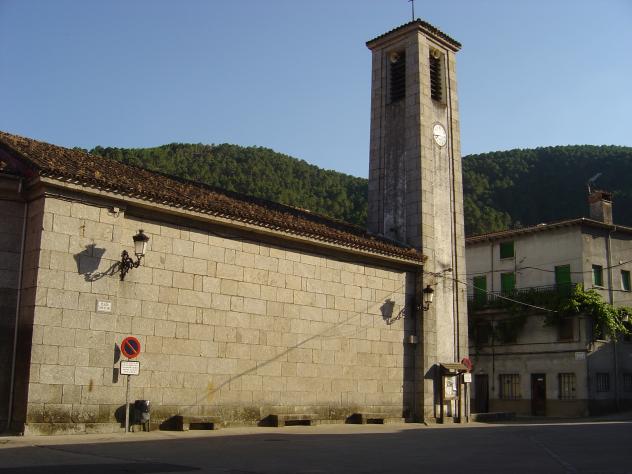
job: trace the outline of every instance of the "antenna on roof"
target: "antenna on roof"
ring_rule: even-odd
[[[600,172],[599,172],[593,176],[589,179],[587,183],[588,191],[589,195],[592,192],[591,185],[594,185],[595,181],[603,174]]]
[[[416,0],[407,0],[411,3],[412,15],[412,21],[415,21],[414,4],[414,1]]]

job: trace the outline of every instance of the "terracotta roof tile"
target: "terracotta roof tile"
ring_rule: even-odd
[[[28,177],[37,175],[76,183],[82,185],[171,206],[200,212],[270,229],[288,234],[301,236],[356,249],[422,263],[424,258],[420,251],[369,233],[357,226],[285,205],[215,188],[202,184],[154,172],[106,158],[86,153],[77,149],[70,149],[0,131],[0,149],[7,153],[0,154],[0,158],[9,162],[10,167],[19,168],[21,173]]]
[[[568,219],[546,223],[515,229],[510,229],[470,236],[465,239],[466,245],[471,245],[482,242],[489,241],[500,240],[512,237],[539,232],[548,231],[566,227],[581,225],[615,231],[620,231],[626,233],[632,233],[632,228],[630,227],[612,224],[608,224],[598,221],[586,218],[576,218],[574,219]]]

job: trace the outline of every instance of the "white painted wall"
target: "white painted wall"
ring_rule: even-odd
[[[487,275],[487,291],[501,291],[501,273],[508,272],[516,272],[516,288],[525,288],[555,285],[555,266],[571,264],[571,272],[580,272],[584,270],[582,256],[582,239],[579,225],[572,227],[539,232],[513,237],[508,239],[480,242],[466,245],[466,267],[468,271],[467,279],[469,284],[468,293],[473,294],[472,285],[473,276]],[[500,259],[500,243],[514,240],[514,258]],[[582,282],[582,275],[578,273],[572,273],[572,280],[577,283]],[[538,270],[534,268],[542,269],[547,271]]]

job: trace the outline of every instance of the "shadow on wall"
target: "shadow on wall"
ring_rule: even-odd
[[[94,282],[106,276],[111,276],[118,272],[120,267],[120,262],[116,261],[109,268],[102,272],[97,271],[100,265],[101,259],[106,251],[104,248],[99,248],[94,244],[88,244],[82,252],[74,255],[74,258],[77,265],[78,273],[84,276],[85,281]]]
[[[362,313],[357,313],[349,317],[336,323],[320,332],[312,335],[302,340],[280,352],[275,356],[260,362],[255,362],[253,366],[225,380],[217,386],[210,385],[207,389],[199,392],[194,403],[187,406],[179,406],[178,415],[190,409],[194,409],[204,402],[209,402],[212,398],[214,394],[219,392],[223,387],[228,386],[233,382],[249,374],[254,373],[259,369],[268,365],[282,358],[293,350],[297,349],[315,339],[321,338],[338,337],[349,337],[349,335],[343,335],[339,330],[343,329],[345,325],[360,317]],[[405,318],[406,312],[404,306],[395,317],[392,317],[396,303],[390,297],[382,303],[380,307],[384,321],[388,325],[392,324],[395,320]],[[406,419],[409,416],[410,402],[409,398],[413,391],[413,386],[409,390],[405,390],[404,397],[403,415]],[[403,286],[391,292],[391,295],[402,290]],[[412,351],[412,346],[406,345],[406,351]],[[404,357],[412,358],[412,354],[405,354]]]
[[[396,321],[406,317],[406,306],[401,307],[401,309],[394,316],[395,310],[396,302],[390,299],[387,299],[380,308],[382,317],[387,325],[392,325]]]

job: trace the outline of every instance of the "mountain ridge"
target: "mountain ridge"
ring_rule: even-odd
[[[586,216],[588,212],[586,183],[589,178],[599,172],[603,173],[595,187],[613,192],[615,223],[632,225],[632,189],[624,180],[632,175],[632,147],[609,145],[566,145],[528,149],[516,149],[463,156],[464,205],[466,234],[471,235],[563,219]],[[307,210],[364,227],[366,223],[368,180],[332,170],[325,170],[301,160],[264,147],[245,147],[229,144],[196,144],[172,143],[156,147],[134,148],[95,147],[89,152],[160,172]]]

